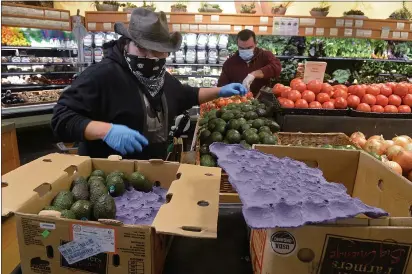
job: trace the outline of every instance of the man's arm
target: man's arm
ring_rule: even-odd
[[[253,75],[256,79],[260,79],[265,78],[263,79],[277,78],[279,77],[282,69],[280,61],[274,56],[272,52],[268,51],[264,52],[265,57],[268,61],[268,64],[260,69],[249,74]]]

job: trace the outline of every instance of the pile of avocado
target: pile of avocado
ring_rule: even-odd
[[[114,219],[116,215],[116,206],[113,197],[122,196],[126,190],[127,186],[132,186],[136,191],[151,192],[153,185],[141,173],[137,172],[132,173],[128,178],[122,171],[116,171],[112,172],[107,175],[101,170],[94,170],[88,179],[81,176],[77,178],[72,182],[71,191],[63,191],[59,192],[52,202],[51,206],[44,207],[44,210],[53,210],[61,212],[61,218],[84,220]]]
[[[222,142],[228,144],[240,144],[249,150],[253,144],[269,144],[274,145],[278,143],[277,137],[273,134],[280,130],[279,125],[271,118],[266,106],[257,100],[252,100],[241,104],[232,103],[223,107],[219,110],[214,109],[205,114],[203,118],[199,121],[200,131],[199,129],[200,151],[200,164],[203,166],[216,166],[215,158],[209,153],[209,145],[214,142]]]

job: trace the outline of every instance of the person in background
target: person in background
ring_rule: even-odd
[[[235,95],[245,95],[248,90],[240,84],[236,83],[217,88],[197,88],[184,85],[166,71],[166,58],[170,52],[175,52],[180,48],[182,41],[182,35],[178,32],[170,34],[165,12],[155,13],[143,8],[133,9],[128,29],[123,23],[115,23],[115,32],[123,36],[118,41],[108,44],[107,52],[109,55],[100,62],[89,67],[63,92],[55,107],[51,123],[55,135],[65,142],[79,142],[79,154],[96,158],[106,158],[111,155],[119,154],[128,159],[164,159],[167,152],[168,133],[175,117],[194,106],[213,100],[219,97],[229,97]]]
[[[253,31],[246,29],[239,32],[237,36],[238,51],[223,64],[222,72],[218,81],[218,87],[233,83],[241,83],[255,95],[256,95],[263,86],[270,86],[270,79],[279,77],[282,68],[279,60],[274,56],[272,52],[258,48],[256,42],[256,36]]]

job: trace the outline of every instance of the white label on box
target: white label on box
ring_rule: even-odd
[[[207,25],[199,25],[199,30],[202,31],[207,31]]]
[[[259,32],[267,32],[268,29],[267,26],[259,26]]]
[[[330,28],[330,36],[337,36],[338,34],[338,28]]]
[[[353,25],[353,20],[345,20],[345,27],[352,27]]]
[[[343,19],[336,19],[336,26],[339,27],[343,27],[344,25],[345,20]]]
[[[181,24],[172,24],[172,30],[175,31],[180,31],[181,30],[180,25]]]
[[[103,23],[103,29],[106,30],[111,30],[112,28],[112,24],[110,23]]]
[[[271,235],[270,242],[273,252],[281,256],[289,256],[296,252],[298,248],[297,247],[297,243],[295,238],[290,232],[286,231],[277,231]]]
[[[397,27],[395,27],[399,30],[403,30],[405,27],[405,23],[401,22],[397,22]]]
[[[202,23],[203,21],[203,15],[199,14],[196,14],[195,17],[195,22],[198,23]]]
[[[316,35],[319,36],[323,36],[324,34],[324,28],[316,28]]]
[[[97,242],[97,243],[101,245],[103,252],[115,252],[115,230],[113,229],[85,225],[75,224],[71,224],[72,228],[73,241],[79,241],[86,240],[90,238],[94,238]]]
[[[127,21],[130,21],[131,15],[131,13],[127,13]]]
[[[50,230],[54,230],[56,227],[54,223],[40,223],[40,228]]]
[[[363,30],[363,36],[366,37],[371,37],[372,35],[372,30]]]
[[[182,31],[186,30],[190,30],[189,24],[181,24],[181,29]]]
[[[363,20],[355,20],[355,27],[361,28],[362,26],[363,28]]]
[[[189,26],[190,30],[191,31],[198,31],[199,29],[199,25],[191,25]]]
[[[345,36],[352,36],[353,34],[353,29],[349,29],[345,28],[344,35]]]
[[[211,22],[219,22],[220,18],[220,16],[218,15],[211,15]]]
[[[395,31],[392,33],[392,37],[395,38],[400,38],[400,32],[396,32],[398,31],[395,32]]]
[[[260,23],[265,24],[267,24],[269,19],[268,17],[260,17]]]
[[[305,35],[313,35],[313,32],[314,28],[305,28]]]
[[[96,23],[88,23],[87,27],[89,31],[90,30],[96,30]]]
[[[249,29],[249,30],[253,31],[254,27],[253,29],[253,26],[245,26],[245,29]]]
[[[104,251],[101,245],[93,238],[89,238],[77,241],[73,241],[60,246],[58,248],[60,252],[69,264],[72,264],[98,254]]]
[[[314,18],[300,18],[300,25],[313,26],[316,24],[316,19]]]
[[[388,38],[389,36],[390,28],[386,27],[382,27],[381,36],[381,38]]]
[[[361,29],[357,29],[356,32],[356,36],[359,37],[363,37],[364,35],[364,31]]]
[[[401,38],[404,39],[408,39],[409,33],[407,32],[401,32]]]
[[[241,31],[242,30],[242,26],[234,26],[234,31]]]

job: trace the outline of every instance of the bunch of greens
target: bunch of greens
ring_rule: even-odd
[[[412,20],[412,13],[406,6],[406,1],[403,1],[402,6],[402,8],[395,11],[389,16],[390,19],[403,20]]]
[[[309,37],[311,38],[306,40],[310,43],[308,43],[308,53],[307,55],[311,57],[323,57],[327,56],[325,49],[325,44],[324,40],[317,38],[313,37]]]
[[[357,65],[357,71],[355,71],[353,77],[360,83],[384,82],[383,79],[394,81],[398,81],[400,79],[404,79],[407,77],[412,77],[412,65],[404,63],[387,62],[375,61],[365,61]]]
[[[372,40],[371,39],[372,45],[373,50],[374,48],[373,57],[378,58],[387,58],[388,42],[384,40]]]
[[[314,11],[325,12],[329,12],[330,6],[328,2],[329,1],[319,1],[320,5],[317,7],[312,8],[311,10]]]
[[[283,53],[285,48],[287,44],[289,44],[290,39],[289,37],[281,36],[258,36],[257,39],[258,47],[268,50],[275,54],[279,55]]]
[[[339,70],[335,70],[332,74],[334,82],[335,81],[339,83],[339,84],[343,84],[348,82],[351,76],[351,73],[349,69],[346,70],[338,69]]]
[[[282,70],[279,79],[272,79],[272,82],[277,83],[281,83],[285,85],[289,85],[291,80],[294,79],[297,72],[298,64],[298,60],[292,58],[292,59],[281,61],[282,66]]]
[[[359,15],[361,16],[365,15],[364,12],[360,11],[362,10],[356,10],[352,9],[343,13],[344,16],[355,15]]]
[[[373,51],[372,45],[370,40],[366,39],[346,38],[326,38],[324,43],[325,51],[326,56],[331,57],[341,57],[362,58],[370,58]]]

